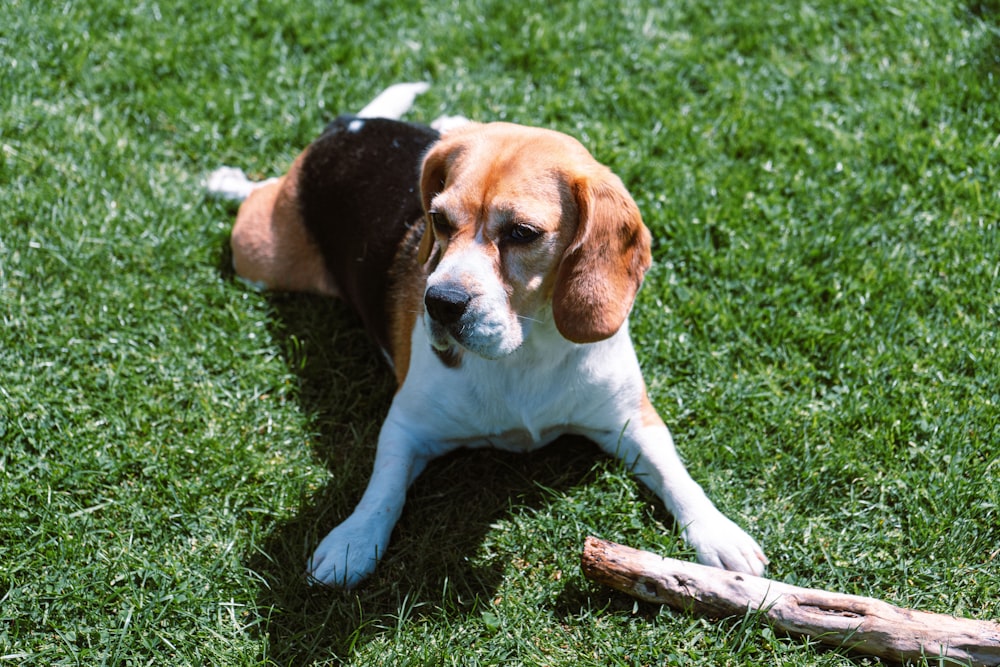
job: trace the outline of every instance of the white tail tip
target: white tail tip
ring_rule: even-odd
[[[429,84],[424,82],[394,84],[386,89],[360,111],[356,115],[360,118],[380,118],[399,119],[412,107],[416,97],[429,89]]]

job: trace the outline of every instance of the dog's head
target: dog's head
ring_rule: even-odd
[[[427,226],[420,248],[420,262],[429,264],[424,321],[434,347],[444,351],[455,343],[484,358],[495,359],[508,355],[522,344],[534,320],[548,317],[548,307],[560,334],[574,343],[596,342],[612,336],[624,323],[651,259],[649,235],[637,207],[617,176],[597,162],[579,142],[559,132],[504,123],[472,124],[446,134],[425,157],[421,179],[421,191]]]

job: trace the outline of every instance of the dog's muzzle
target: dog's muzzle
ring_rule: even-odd
[[[461,319],[468,308],[471,298],[464,290],[446,285],[431,286],[426,292],[424,298],[424,304],[427,312],[434,321],[447,328],[452,329]]]
[[[523,342],[523,332],[517,318],[512,316],[505,298],[494,298],[479,292],[471,292],[461,283],[446,280],[428,287],[424,293],[425,325],[432,346],[439,351],[445,350],[456,344],[477,355],[487,359],[498,359],[512,353]]]

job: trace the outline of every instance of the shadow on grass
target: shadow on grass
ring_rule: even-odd
[[[333,657],[347,659],[355,648],[376,640],[415,617],[448,615],[460,619],[494,597],[503,573],[500,565],[483,565],[476,556],[491,525],[509,515],[512,506],[541,507],[550,496],[546,489],[562,491],[591,480],[599,450],[585,439],[565,438],[538,452],[520,455],[488,450],[458,452],[434,461],[411,488],[405,509],[387,553],[373,576],[349,593],[306,584],[304,573],[306,559],[324,534],[349,515],[360,498],[370,476],[378,431],[395,391],[392,375],[348,309],[337,301],[300,295],[270,296],[273,308],[272,333],[285,351],[287,366],[298,376],[301,407],[314,424],[313,454],[331,470],[331,481],[311,494],[294,519],[278,526],[257,549],[246,565],[262,580],[258,600],[259,630],[267,640],[267,659],[278,664],[302,664]]]

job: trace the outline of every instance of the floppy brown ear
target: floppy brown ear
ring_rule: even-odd
[[[432,226],[428,219],[428,217],[425,212],[425,226],[418,249],[417,258],[418,264],[423,265],[427,264],[433,252],[435,245],[435,239]]]
[[[434,230],[429,216],[430,206],[433,197],[444,189],[446,179],[448,160],[448,151],[443,149],[442,145],[438,142],[425,157],[422,166],[420,185],[425,227],[418,252],[417,260],[420,265],[426,264],[430,258],[435,244]]]
[[[424,157],[421,173],[420,186],[425,222],[425,227],[418,253],[418,262],[423,265],[431,258],[435,244],[434,231],[429,214],[433,198],[445,189],[450,169],[465,149],[465,144],[459,139],[464,132],[473,128],[476,124],[469,124],[451,132],[448,137],[436,143]]]
[[[579,215],[576,236],[563,255],[557,274],[553,297],[553,314],[557,328],[564,337],[575,343],[596,342],[612,336],[623,324],[629,313],[645,272],[651,264],[650,233],[643,223],[637,206],[617,176],[608,172],[580,178],[575,186]]]

